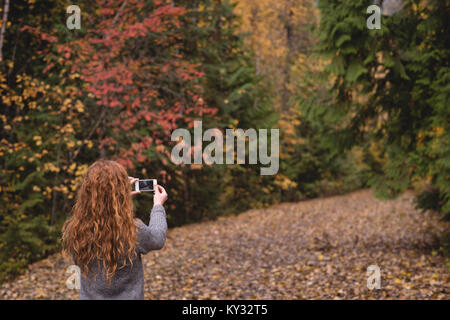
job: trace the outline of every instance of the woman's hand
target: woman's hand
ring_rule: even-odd
[[[129,180],[131,185],[135,184],[135,182],[136,182],[140,179],[132,177],[128,177]],[[139,191],[133,191],[132,190],[131,195],[139,194],[141,192]]]
[[[166,190],[161,186],[160,185],[156,185],[155,188],[154,201],[154,205],[163,205],[167,199],[168,197]]]

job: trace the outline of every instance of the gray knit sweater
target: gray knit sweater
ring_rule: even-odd
[[[89,273],[88,280],[83,276],[80,277],[80,300],[117,299],[124,300],[137,299],[144,300],[144,278],[141,254],[145,254],[152,250],[157,250],[162,249],[165,243],[167,231],[166,213],[162,205],[155,205],[151,211],[149,226],[145,225],[140,219],[137,223],[137,257],[134,259],[132,267],[129,262],[124,266],[120,262],[109,286],[102,270],[97,269],[97,263],[93,263],[93,271]],[[98,274],[94,283],[94,279],[93,273]]]

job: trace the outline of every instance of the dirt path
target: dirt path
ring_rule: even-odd
[[[248,211],[238,216],[221,218],[216,221],[189,225],[169,230],[167,242],[163,250],[151,253],[144,257],[144,264],[146,281],[145,294],[147,299],[355,299],[379,298],[402,299],[450,299],[450,274],[443,257],[433,254],[429,246],[435,234],[449,226],[437,221],[437,217],[422,214],[414,210],[412,193],[406,193],[396,200],[384,202],[374,198],[367,189],[346,195],[295,203],[280,204],[267,209]],[[0,298],[27,299],[43,298],[48,299],[76,299],[79,291],[66,289],[65,282],[69,275],[64,272],[70,263],[63,260],[58,254],[31,266],[28,272],[13,282],[0,286]],[[381,290],[368,290],[366,269],[369,265],[377,265],[381,272]]]

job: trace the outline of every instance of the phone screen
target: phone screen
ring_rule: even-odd
[[[153,179],[146,179],[144,180],[140,180],[138,181],[139,185],[139,191],[154,191],[154,186],[155,180]]]

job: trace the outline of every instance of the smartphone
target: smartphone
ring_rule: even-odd
[[[139,180],[135,182],[135,191],[146,192],[150,192],[154,191],[157,184],[157,180],[155,179],[142,179],[144,180]]]

